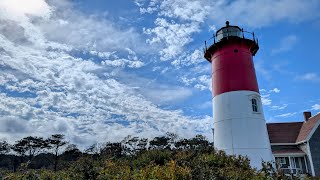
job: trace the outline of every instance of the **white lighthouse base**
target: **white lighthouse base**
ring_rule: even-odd
[[[240,155],[247,156],[250,160],[251,166],[256,168],[261,169],[262,165],[262,161],[274,161],[272,153],[263,112],[261,100],[259,93],[251,91],[233,91],[218,95],[213,98],[213,105],[214,121],[213,125],[214,129],[214,146],[219,150],[223,150],[230,155]],[[252,107],[252,98],[256,99],[258,108],[256,113]]]

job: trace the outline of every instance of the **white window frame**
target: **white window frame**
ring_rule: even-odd
[[[251,98],[251,102],[252,110],[254,113],[258,113],[259,111],[259,107],[257,98]]]
[[[249,95],[248,96],[248,104],[249,102],[248,106],[250,107],[248,107],[250,111],[248,111],[254,114],[261,114],[262,112],[262,106],[261,99],[259,94],[251,94]],[[257,108],[257,112],[253,111],[253,108],[252,99],[255,99],[256,101]]]

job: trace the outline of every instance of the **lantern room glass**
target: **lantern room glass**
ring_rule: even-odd
[[[232,36],[241,37],[242,37],[242,33],[239,27],[228,26],[230,27],[226,27],[219,30],[216,34],[217,41],[221,41],[224,38]]]

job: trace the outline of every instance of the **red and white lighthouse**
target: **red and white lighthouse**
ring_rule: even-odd
[[[219,150],[223,150],[228,154],[248,156],[253,167],[261,168],[262,160],[267,161],[273,161],[273,157],[268,135],[256,76],[252,57],[255,55],[259,48],[257,39],[254,37],[254,33],[247,32],[237,26],[230,26],[227,20],[226,26],[219,29],[214,37],[214,43],[208,48],[206,47],[204,56],[212,65],[213,107],[214,121],[213,125],[214,137],[214,145]]]

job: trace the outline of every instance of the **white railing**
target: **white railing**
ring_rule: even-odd
[[[300,175],[305,173],[302,168],[281,168],[282,171],[283,169],[284,174],[287,175],[294,175],[295,176]]]

